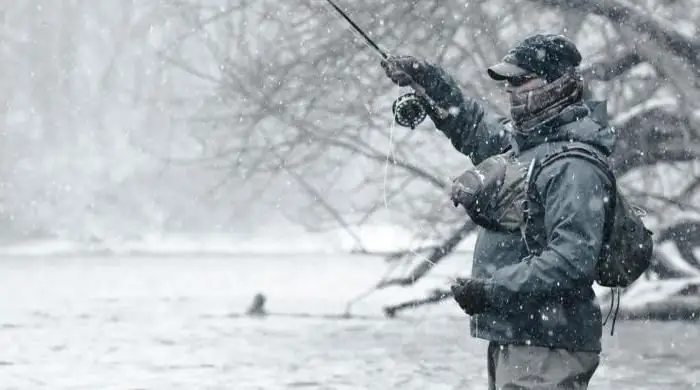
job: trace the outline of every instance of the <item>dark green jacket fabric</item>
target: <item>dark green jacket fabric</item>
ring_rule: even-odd
[[[589,162],[574,158],[561,159],[545,168],[536,180],[533,193],[538,201],[533,210],[534,216],[528,228],[528,246],[520,233],[502,233],[481,229],[478,234],[473,260],[472,277],[486,280],[488,308],[485,313],[472,316],[471,331],[473,336],[499,343],[533,345],[580,351],[600,352],[602,325],[600,308],[596,302],[593,288],[595,267],[603,240],[603,231],[608,199],[613,193],[612,185],[606,175]],[[431,115],[436,127],[446,135],[457,150],[466,155],[476,164],[493,155],[504,151],[514,143],[519,150],[518,158],[527,164],[534,158],[540,159],[560,144],[575,141],[595,146],[608,156],[612,151],[615,140],[614,132],[606,125],[602,106],[581,103],[570,106],[554,119],[542,124],[526,136],[512,131],[508,118],[487,115],[482,106],[474,100],[463,97],[456,83],[440,68],[428,64],[429,82],[427,91],[439,104],[451,107],[454,114],[444,120]]]

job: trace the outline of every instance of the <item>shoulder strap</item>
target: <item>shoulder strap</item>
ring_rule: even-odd
[[[543,170],[547,166],[559,160],[571,157],[578,158],[588,161],[602,170],[611,182],[613,189],[616,185],[616,179],[611,169],[606,162],[601,152],[594,147],[580,142],[568,143],[564,145],[557,146],[555,150],[547,155],[541,162],[536,165],[530,177],[530,183],[534,184],[537,177]]]
[[[579,158],[590,162],[605,173],[605,174],[611,182],[612,193],[609,200],[609,210],[615,210],[617,198],[617,188],[616,179],[611,169],[606,162],[601,152],[594,147],[583,143],[576,142],[574,143],[569,143],[559,146],[544,158],[541,163],[535,163],[527,181],[526,186],[528,194],[528,198],[531,198],[531,190],[538,176],[546,166],[550,165],[556,161],[567,158]],[[612,227],[614,218],[608,217],[605,222],[606,237]]]

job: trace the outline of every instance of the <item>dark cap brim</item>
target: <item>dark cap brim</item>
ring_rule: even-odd
[[[532,72],[530,72],[515,65],[510,63],[505,62],[501,62],[488,68],[487,71],[490,77],[495,80],[500,81],[515,77],[521,76]]]

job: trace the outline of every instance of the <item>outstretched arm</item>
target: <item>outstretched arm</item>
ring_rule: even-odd
[[[502,116],[487,113],[483,106],[473,99],[463,96],[461,90],[453,78],[442,69],[434,65],[426,64],[426,71],[429,81],[426,90],[439,105],[447,108],[450,114],[446,119],[441,119],[428,110],[431,117],[436,126],[451,142],[456,149],[469,157],[475,165],[492,156],[503,152],[511,143],[511,134],[507,129],[510,120]]]
[[[392,57],[381,63],[387,74],[397,85],[408,85],[413,81],[424,88],[426,93],[441,108],[447,110],[449,114],[446,118],[442,118],[436,111],[426,107],[429,115],[438,129],[446,135],[456,149],[469,157],[475,165],[489,157],[503,152],[511,143],[510,133],[507,129],[508,119],[504,117],[487,115],[482,105],[470,98],[465,98],[455,80],[443,69],[437,66],[409,56]]]

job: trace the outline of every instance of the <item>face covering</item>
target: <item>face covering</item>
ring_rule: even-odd
[[[557,79],[543,85],[532,88],[522,87],[515,87],[510,93],[511,116],[518,132],[527,133],[538,125],[555,117],[566,107],[581,100],[583,89],[583,79],[579,71],[573,69]]]

